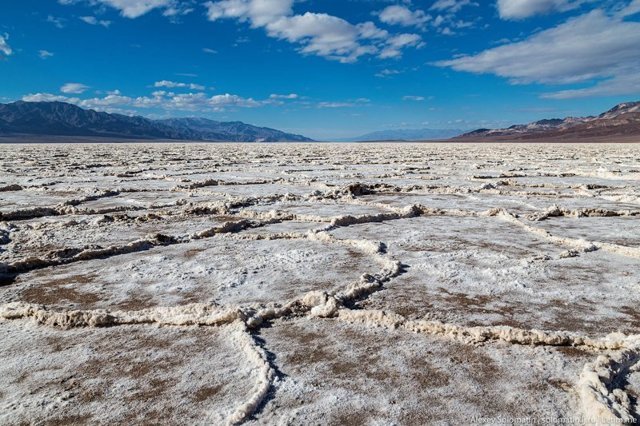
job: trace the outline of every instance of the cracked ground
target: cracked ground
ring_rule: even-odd
[[[293,424],[406,425],[516,422],[637,423],[639,417],[640,379],[640,146],[634,145],[273,144],[107,144],[103,145],[0,145],[0,424]]]

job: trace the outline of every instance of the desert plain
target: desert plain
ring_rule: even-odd
[[[637,423],[640,415],[640,144],[151,144],[0,145],[0,424],[347,424],[352,425]]]

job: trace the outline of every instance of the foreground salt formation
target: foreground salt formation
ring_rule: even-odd
[[[86,423],[223,424],[455,424],[512,421],[618,424],[638,422],[640,386],[640,226],[640,147],[632,145],[203,145],[0,145],[0,359],[0,424]]]

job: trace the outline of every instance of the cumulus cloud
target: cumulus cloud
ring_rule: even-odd
[[[421,37],[416,34],[403,33],[392,37],[388,40],[386,45],[379,55],[382,58],[396,58],[401,56],[401,49],[411,46],[411,47],[422,48],[426,44],[422,41]]]
[[[205,87],[201,85],[192,83],[186,83],[170,81],[166,80],[162,80],[154,83],[154,87],[159,88],[187,88],[193,90],[198,90],[200,91],[205,89]]]
[[[373,22],[368,21],[363,23],[357,24],[357,28],[359,33],[359,35],[362,39],[379,40],[383,40],[389,37],[389,32],[376,26]]]
[[[80,94],[86,91],[89,87],[83,84],[79,83],[67,83],[61,87],[60,90],[62,93],[71,94]]]
[[[221,18],[236,18],[244,22],[249,21],[254,28],[262,27],[292,14],[292,8],[293,0],[223,0],[221,1],[204,3],[208,9],[208,16],[210,20],[214,21]]]
[[[209,20],[214,21],[221,19],[236,19],[250,24],[252,28],[264,28],[269,36],[275,38],[301,45],[300,52],[304,54],[312,54],[345,62],[353,62],[362,56],[378,54],[386,48],[391,37],[387,31],[379,28],[372,21],[354,25],[341,18],[328,14],[307,12],[303,14],[293,14],[293,0],[221,0],[214,2],[210,1],[206,3]],[[397,55],[401,47],[409,47],[416,44],[409,43],[402,46],[396,45]]]
[[[284,39],[292,43],[303,42],[304,47],[300,50],[304,53],[312,53],[320,56],[356,58],[362,54],[361,49],[366,48],[358,43],[358,33],[357,28],[340,18],[326,14],[312,13],[308,12],[302,15],[296,15],[289,17],[284,17],[270,23],[267,28],[269,35],[276,38]]]
[[[122,111],[126,107],[128,112],[132,109],[152,109],[209,112],[214,111],[223,111],[228,107],[243,107],[248,108],[261,106],[266,103],[232,94],[219,94],[211,96],[204,93],[194,93],[178,94],[162,90],[153,92],[150,96],[135,97],[123,95],[119,90],[109,92],[105,96],[82,99],[76,96],[59,95],[47,93],[37,93],[25,95],[22,100],[33,102],[45,102],[58,101],[71,103],[81,107],[105,111]]]
[[[370,103],[370,99],[365,98],[349,99],[342,101],[315,101],[301,100],[300,95],[294,93],[284,94],[271,94],[267,99],[256,99],[227,93],[210,95],[202,92],[192,93],[176,93],[169,90],[156,90],[145,96],[128,96],[115,89],[95,97],[89,97],[71,96],[62,94],[40,93],[34,93],[23,96],[22,100],[32,102],[51,102],[55,101],[71,103],[84,108],[100,111],[123,113],[128,115],[141,114],[145,111],[157,112],[162,111],[166,112],[179,111],[190,112],[196,114],[205,114],[213,112],[223,112],[231,108],[251,108],[286,105],[290,102],[295,102],[306,108],[332,109],[365,106]]]
[[[186,15],[194,11],[193,7],[190,7],[190,3],[180,3],[174,0],[170,5],[166,7],[163,13],[163,16],[168,17],[176,22],[176,18],[180,16]]]
[[[433,12],[433,16],[424,12],[423,10],[412,10],[408,7],[403,5],[395,5],[389,6],[377,13],[378,17],[381,22],[389,25],[414,26],[423,30],[430,28],[444,35],[454,35],[456,30],[469,27],[473,24],[457,18],[457,14],[464,6],[478,6],[478,3],[468,0],[438,0],[428,9]]]
[[[155,9],[163,9],[163,15],[171,18],[179,15],[183,15],[189,13],[193,10],[189,5],[193,1],[175,0],[58,0],[58,3],[65,5],[70,5],[82,2],[86,2],[93,6],[101,4],[117,9],[123,17],[134,19],[139,17]],[[108,21],[101,21],[94,17],[89,16],[79,18],[91,25],[102,25],[106,27],[111,23]]]
[[[540,83],[547,84],[560,84],[587,83],[594,80],[598,81],[594,86],[576,90],[564,91],[545,95],[549,97],[568,97],[621,94],[626,85],[626,93],[636,92],[640,90],[636,76],[640,67],[640,22],[625,21],[619,16],[611,16],[598,9],[589,13],[569,20],[558,26],[538,33],[520,42],[511,43],[487,50],[475,55],[438,62],[437,65],[474,73],[488,73],[507,78],[514,84]]]
[[[430,10],[442,11],[446,11],[452,13],[456,13],[466,6],[473,5],[477,6],[479,4],[470,0],[438,0],[431,6]],[[509,0],[512,1],[519,1],[517,0]]]
[[[57,95],[46,93],[37,93],[33,94],[29,94],[22,97],[22,100],[28,102],[53,102],[57,101],[64,102],[69,102],[70,98],[66,96],[61,95]],[[79,99],[75,98],[74,99],[79,101]],[[74,103],[76,102],[71,102]]]
[[[111,25],[111,21],[107,20],[100,20],[98,19],[94,16],[83,16],[78,18],[89,25],[99,25],[104,27],[107,28]]]
[[[157,91],[150,96],[136,98],[131,100],[131,106],[139,108],[158,108],[168,110],[199,111],[222,111],[227,107],[255,107],[260,106],[260,102],[256,101],[251,98],[244,98],[240,96],[231,94],[223,94],[210,96],[204,93],[196,93],[176,94],[171,92]]]
[[[173,6],[174,2],[173,0],[98,0],[102,3],[119,10],[122,16],[133,19],[143,15],[156,8],[168,8]]]
[[[577,7],[585,1],[577,0],[572,1],[568,0],[498,0],[497,7],[501,18],[506,19],[523,19],[535,15],[548,13],[554,11],[565,11],[573,9]]]
[[[0,35],[0,55],[8,56],[12,55],[13,52],[11,48],[8,43],[9,35],[7,34],[2,34],[4,35]]]
[[[429,21],[431,17],[421,10],[412,11],[407,7],[399,5],[393,5],[387,7],[378,13],[378,16],[381,22],[391,25],[414,26],[423,27],[425,23]]]
[[[288,101],[294,101],[300,98],[299,94],[291,93],[289,94],[271,94],[268,99],[262,102],[265,104],[276,105],[281,106],[279,105],[284,105]]]

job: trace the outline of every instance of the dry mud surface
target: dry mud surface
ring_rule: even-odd
[[[449,424],[617,424],[639,422],[640,362],[640,145],[586,145],[310,144],[298,145],[206,144],[106,145],[0,145],[0,424],[301,424],[398,425]]]

